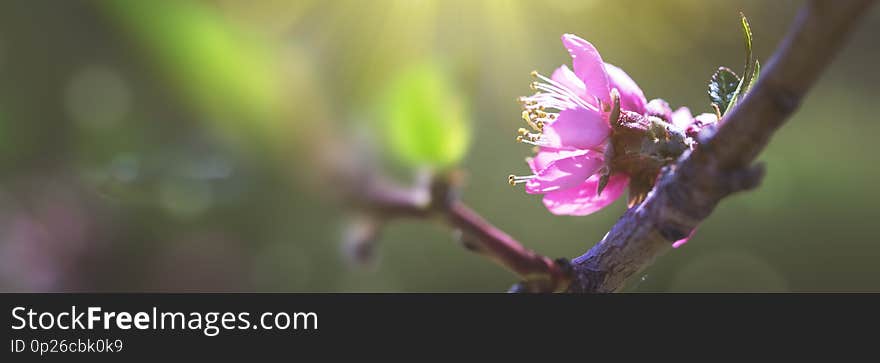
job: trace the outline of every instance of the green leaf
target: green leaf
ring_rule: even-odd
[[[722,115],[725,113],[729,105],[731,105],[737,89],[741,83],[741,79],[732,71],[728,68],[724,67],[720,67],[713,75],[710,80],[708,93],[712,104],[716,105],[719,109]]]
[[[752,48],[752,34],[749,23],[744,14],[740,13],[741,17],[741,22],[744,39],[745,49],[745,62],[744,66],[743,77],[734,92],[729,103],[726,108],[722,109],[722,115],[728,110],[733,108],[733,106],[741,99],[740,95],[744,94],[751,87],[754,69],[757,61],[753,59]]]
[[[741,17],[741,23],[744,37],[745,49],[745,56],[746,54],[745,62],[745,66],[747,69],[752,62],[752,34],[749,23],[747,19],[743,13],[740,13]]]
[[[757,82],[759,78],[761,67],[760,62],[756,59],[755,61],[754,70],[753,70],[750,83],[748,87],[744,92],[744,94],[747,94],[750,90]]]
[[[382,118],[388,142],[393,155],[410,166],[419,166],[426,165],[441,168],[448,167],[459,162],[466,152],[470,137],[470,128],[463,99],[446,75],[438,66],[432,63],[423,63],[403,71],[391,83],[386,91]]]

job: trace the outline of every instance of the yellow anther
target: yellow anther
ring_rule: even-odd
[[[515,186],[516,185],[515,180],[515,175],[511,174],[508,178],[508,182],[511,186]]]
[[[534,70],[530,72],[530,76],[534,78],[537,78],[538,76],[538,72]]]

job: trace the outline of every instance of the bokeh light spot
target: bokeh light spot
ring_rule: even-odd
[[[128,153],[121,153],[114,157],[109,166],[109,174],[118,181],[123,182],[132,182],[139,176],[139,160],[134,154]]]
[[[213,205],[213,193],[210,185],[204,182],[175,178],[167,178],[161,182],[159,189],[159,197],[160,205],[171,215],[182,219],[195,217],[201,214]]]
[[[128,115],[131,109],[131,91],[128,85],[117,71],[105,66],[89,66],[75,73],[68,84],[64,97],[65,106],[68,114],[74,121],[83,126],[95,128],[103,128],[117,124]]]

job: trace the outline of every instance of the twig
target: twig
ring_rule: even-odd
[[[571,272],[566,261],[560,260],[556,261],[529,250],[506,233],[489,223],[458,199],[456,193],[458,183],[455,175],[439,175],[429,179],[423,176],[421,180],[430,180],[432,183],[418,183],[412,188],[404,188],[383,180],[374,178],[361,189],[352,194],[355,203],[387,219],[405,217],[428,218],[436,217],[461,233],[461,242],[468,249],[487,257],[521,277],[523,281],[518,287],[529,292],[561,291],[567,288]]]
[[[570,279],[570,271],[567,261],[561,260],[553,261],[526,248],[507,234],[490,224],[469,208],[459,201],[455,201],[449,207],[446,214],[450,225],[461,229],[465,236],[471,235],[476,241],[470,244],[477,250],[515,273],[525,280],[518,286],[526,290],[539,292],[563,290],[567,287]]]

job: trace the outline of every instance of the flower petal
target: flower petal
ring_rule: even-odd
[[[565,149],[557,149],[545,147],[541,147],[537,154],[533,157],[527,159],[527,162],[531,168],[533,173],[537,174],[548,166],[554,161],[565,158],[570,157],[583,155],[589,153],[589,150]]]
[[[553,72],[551,79],[570,90],[588,104],[592,106],[596,106],[596,101],[594,97],[587,97],[586,88],[583,81],[577,77],[578,76],[565,65],[562,65]]]
[[[692,238],[696,231],[696,227],[694,230],[692,230],[690,234],[686,237],[674,242],[672,245],[673,248],[678,248],[685,244],[691,238]]]
[[[690,111],[687,107],[681,107],[671,114],[671,123],[682,130],[686,130],[693,122],[694,119]]]
[[[609,135],[611,130],[607,122],[607,118],[601,112],[580,107],[560,111],[557,119],[548,125],[544,126],[542,138],[550,147],[559,148],[596,149],[600,148]]]
[[[627,176],[623,174],[614,174],[610,178],[608,183],[600,195],[596,195],[599,179],[599,175],[594,175],[584,182],[576,187],[564,189],[548,193],[543,197],[543,202],[550,212],[557,215],[567,215],[582,216],[591,214],[611,204],[620,197],[627,185],[629,180]]]
[[[713,113],[703,113],[697,116],[696,115],[695,120],[700,122],[702,124],[700,125],[705,125],[712,124],[718,121],[717,115]]]
[[[603,102],[610,104],[610,83],[601,57],[596,49],[592,44],[581,38],[572,34],[564,34],[562,37],[562,42],[571,55],[574,72],[580,80],[582,80],[586,87],[586,98],[597,98]]]
[[[591,152],[583,154],[559,159],[552,162],[545,168],[539,171],[533,179],[529,180],[526,184],[526,192],[532,194],[548,193],[557,190],[562,190],[574,187],[582,183],[597,171],[604,163],[602,159],[594,156]]]
[[[671,122],[672,111],[669,105],[665,100],[657,98],[658,99],[653,99],[648,102],[645,107],[646,113],[648,115],[659,117],[663,119],[664,121]]]
[[[632,78],[621,69],[611,64],[605,63],[604,66],[610,83],[610,88],[616,88],[620,95],[621,109],[636,112],[641,114],[645,114],[645,105],[647,102],[643,92],[638,86]]]

